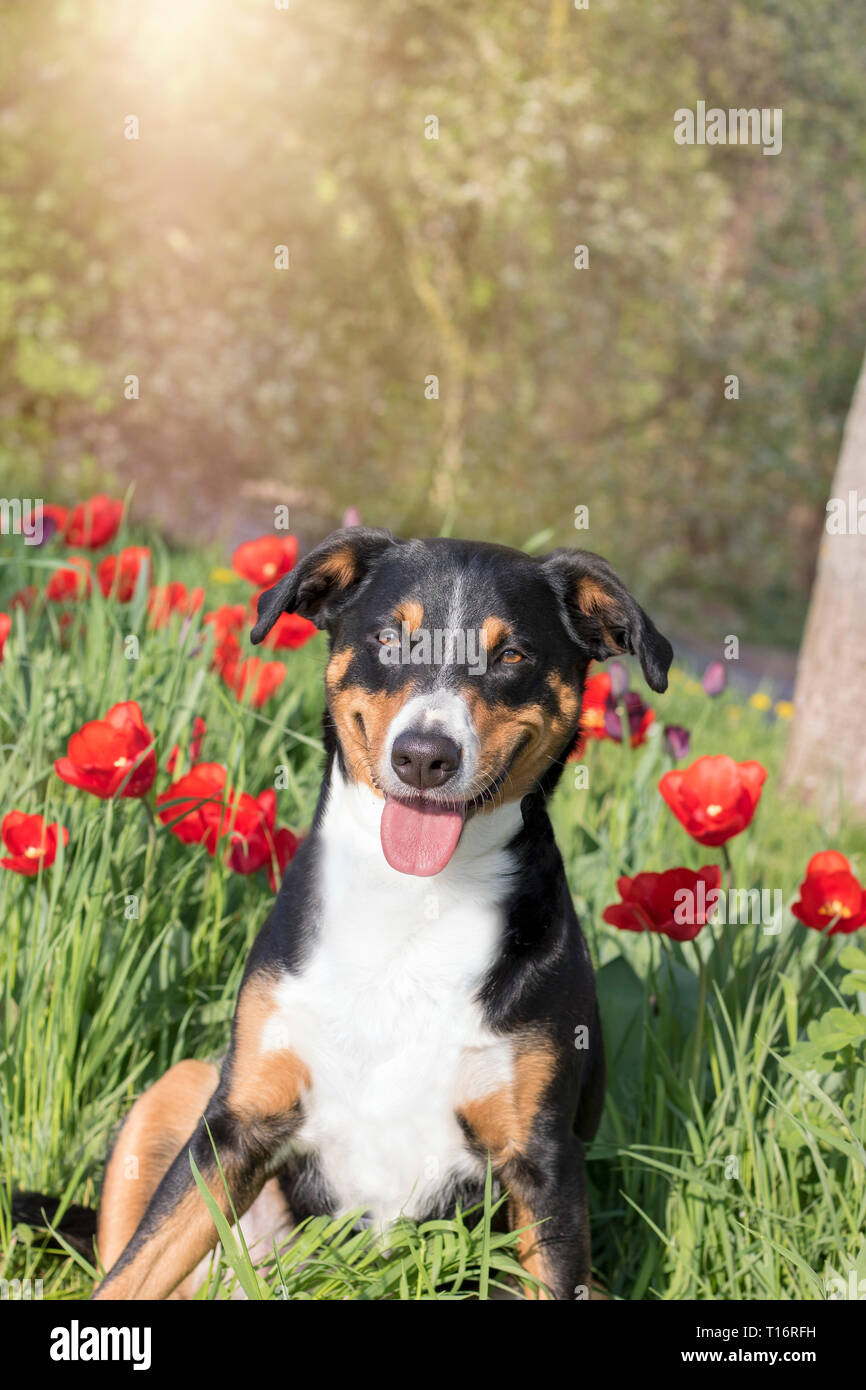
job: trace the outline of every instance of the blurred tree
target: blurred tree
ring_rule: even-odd
[[[0,107],[0,477],[51,477],[66,495],[80,486],[80,467],[137,481],[138,506],[175,534],[231,537],[250,511],[265,525],[267,499],[288,500],[307,540],[351,505],[404,533],[450,530],[514,542],[551,527],[556,543],[584,543],[640,577],[641,593],[718,641],[725,632],[793,642],[808,598],[823,502],[863,344],[866,132],[860,55],[866,46],[866,8],[834,0],[744,0],[714,9],[677,0],[607,0],[580,12],[565,0],[498,6],[490,0],[325,0],[281,10],[257,0],[156,0],[130,7],[99,0],[62,0],[48,9],[20,0],[0,0],[4,29]],[[696,104],[783,108],[783,153],[766,158],[758,147],[677,146],[673,138],[675,110]],[[590,531],[574,531],[575,506],[589,507]],[[289,246],[290,270],[275,270],[275,246]],[[127,375],[140,377],[139,399],[124,398]],[[588,246],[589,266],[575,268],[575,246]],[[739,377],[738,399],[724,396],[728,375]],[[138,139],[126,139],[129,114],[138,117]]]
[[[794,699],[795,711],[785,770],[786,784],[821,802],[822,810],[839,814],[847,803],[866,815],[866,727],[863,704],[866,687],[866,367],[864,363],[847,422],[841,452],[827,508],[826,532],[820,548],[818,568],[800,654]]]

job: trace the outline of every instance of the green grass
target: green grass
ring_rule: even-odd
[[[0,810],[39,811],[69,827],[70,843],[53,868],[33,881],[0,869],[0,1127],[4,1162],[0,1190],[0,1277],[41,1278],[45,1297],[80,1298],[91,1289],[87,1271],[43,1236],[10,1225],[9,1195],[19,1185],[95,1206],[111,1133],[135,1096],[177,1059],[211,1056],[223,1050],[244,960],[272,900],[264,873],[246,879],[156,826],[148,800],[105,802],[64,785],[52,771],[72,732],[119,700],[136,699],[157,739],[160,792],[169,784],[164,762],[173,744],[185,745],[195,714],[208,721],[202,758],[226,763],[233,784],[256,795],[286,766],[289,785],[279,792],[279,823],[302,831],[310,822],[321,773],[319,743],[324,637],[282,656],[290,674],[263,712],[242,707],[208,668],[208,643],[198,619],[154,632],[147,627],[143,593],[123,608],[96,595],[75,608],[73,626],[61,632],[55,607],[17,614],[0,671]],[[722,861],[690,840],[656,792],[658,777],[670,764],[657,737],[638,750],[593,743],[585,755],[590,787],[578,790],[569,766],[554,803],[554,819],[576,903],[596,962],[609,1060],[609,1099],[589,1164],[595,1277],[617,1299],[823,1298],[826,1279],[866,1270],[866,1070],[857,1038],[817,1048],[808,1040],[831,1010],[863,1010],[849,937],[822,941],[787,914],[777,936],[752,926],[706,928],[694,944],[620,932],[601,921],[621,873]],[[310,1221],[275,1266],[256,1274],[243,1250],[226,1250],[203,1296],[223,1297],[233,1279],[257,1298],[443,1298],[477,1296],[514,1272],[514,1239],[490,1232],[490,1196],[485,1211],[419,1227],[405,1221],[382,1242],[343,1219]],[[761,760],[770,772],[756,820],[731,846],[734,886],[781,888],[789,905],[812,852],[836,846],[866,872],[862,827],[820,826],[806,807],[777,789],[786,726],[729,694],[710,701],[685,673],[675,671],[669,694],[652,698],[659,720],[692,729],[692,757],[707,752]],[[207,608],[248,597],[248,587],[209,578],[225,556],[168,555],[151,537],[159,582],[208,583]],[[58,552],[9,549],[0,566],[0,612],[23,583],[44,586]],[[700,974],[706,982],[705,1024],[696,1043]],[[138,659],[123,654],[130,633],[139,637]]]

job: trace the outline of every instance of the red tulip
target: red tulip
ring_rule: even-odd
[[[55,770],[62,780],[104,799],[109,799],[118,794],[124,798],[142,796],[149,790],[156,776],[157,764],[152,735],[146,726],[139,706],[134,700],[113,705],[103,720],[90,721],[70,738],[67,757],[55,761]]]
[[[99,494],[73,508],[66,522],[64,540],[69,545],[97,549],[111,541],[118,531],[123,515],[123,501],[109,498],[106,494]]]
[[[203,620],[204,624],[213,626],[218,640],[228,632],[240,631],[247,622],[247,614],[243,604],[236,604],[232,605],[224,605],[205,614]]]
[[[166,626],[174,613],[190,616],[199,610],[204,602],[205,593],[203,588],[197,587],[188,592],[185,584],[179,581],[174,581],[165,585],[152,587],[148,599],[148,612],[154,629]]]
[[[272,891],[276,892],[285,872],[286,868],[296,854],[301,842],[288,828],[283,827],[274,831],[273,837],[274,851],[267,866],[268,879]]]
[[[263,647],[276,650],[283,649],[298,649],[318,633],[318,628],[309,620],[297,614],[283,613],[279,617],[271,631],[262,644]],[[257,604],[260,593],[251,600],[249,621],[252,626],[257,620]]]
[[[286,828],[276,829],[277,798],[274,789],[266,789],[255,800],[254,804],[258,810],[257,818],[250,805],[245,805],[242,815],[236,818],[232,845],[226,862],[237,873],[248,874],[266,866],[272,891],[277,889],[277,873],[281,879],[287,865],[294,856],[299,843],[291,831]]]
[[[69,646],[70,631],[75,621],[73,614],[68,612],[64,612],[59,615],[58,620],[59,634],[61,646],[65,648]]]
[[[721,872],[718,866],[708,866],[697,872],[686,868],[675,868],[662,872],[643,872],[632,878],[620,877],[616,885],[623,902],[607,907],[603,913],[603,919],[622,930],[659,932],[679,941],[693,940],[712,914],[718,902],[717,894],[721,883]]]
[[[11,857],[0,859],[1,867],[29,876],[35,876],[41,867],[48,868],[55,862],[59,842],[68,845],[69,831],[56,822],[46,824],[41,814],[28,815],[15,809],[5,816],[0,827],[0,836]]]
[[[241,651],[240,642],[234,632],[224,631],[215,644],[212,655],[211,668],[217,671],[230,683],[230,675],[225,674],[235,672],[241,660]]]
[[[101,593],[107,598],[113,596],[119,602],[129,602],[134,594],[138,577],[142,567],[150,568],[151,552],[148,547],[134,546],[123,549],[118,556],[109,554],[99,564],[97,574]]]
[[[5,613],[0,613],[0,663],[2,663],[5,643],[8,638],[11,631],[12,623],[11,617]]]
[[[231,788],[227,787],[225,766],[215,763],[201,763],[192,767],[189,773],[179,779],[157,798],[157,816],[183,843],[203,843],[210,855],[215,854],[217,843],[231,821],[230,802],[234,795]]]
[[[689,834],[699,843],[710,846],[722,845],[746,828],[752,820],[767,773],[765,768],[756,761],[737,762],[725,755],[700,757],[686,770],[670,770],[660,779],[659,789],[663,797]]]
[[[257,798],[244,794],[235,819],[231,845],[226,861],[232,870],[241,874],[250,874],[265,866],[269,862],[273,849],[272,832],[275,826],[276,814],[276,793],[269,788]]]
[[[69,556],[67,566],[54,571],[46,587],[46,597],[51,601],[60,602],[89,597],[92,590],[91,566],[88,558],[81,556]]]
[[[275,650],[286,649],[299,649],[317,634],[318,630],[314,623],[298,614],[282,613],[263,644]]]
[[[604,739],[608,736],[605,727],[605,710],[611,695],[611,677],[607,671],[601,671],[589,678],[585,683],[580,715],[580,727],[582,735],[587,739]]]
[[[276,795],[270,788],[256,798],[228,786],[226,769],[220,764],[204,763],[196,766],[157,799],[158,816],[177,837],[187,843],[201,843],[213,857],[222,838],[229,837],[225,863],[235,872],[246,875],[267,867],[271,884],[275,886],[277,868],[281,874],[297,848],[297,842],[289,830],[276,830]]]
[[[213,627],[215,638],[212,660],[212,668],[222,672],[227,665],[239,662],[241,657],[240,646],[236,633],[242,630],[247,621],[245,607],[241,604],[223,606],[206,614],[203,620],[205,624]]]
[[[583,755],[587,740],[595,739],[602,740],[608,737],[605,727],[605,713],[611,694],[611,677],[607,671],[601,671],[587,679],[584,686],[579,719],[579,738],[569,758],[569,762],[577,760]]]
[[[10,608],[20,607],[26,612],[32,607],[38,596],[38,591],[34,585],[28,585],[15,592],[10,600]]]
[[[236,656],[231,655],[224,662],[221,668],[222,677],[240,701],[246,700],[256,708],[261,708],[274,693],[285,677],[287,669],[283,663],[278,661],[268,662],[254,656],[239,662]]]
[[[198,760],[207,727],[205,720],[199,716],[195,716],[193,722],[189,745],[189,753],[190,763],[195,764]],[[180,755],[179,745],[174,745],[166,762],[166,770],[173,775]]]
[[[292,534],[281,537],[274,535],[265,535],[254,540],[243,544],[236,549],[232,558],[232,565],[236,573],[260,588],[269,587],[294,567],[298,552],[298,541]]]
[[[852,872],[848,859],[836,851],[826,851],[814,855],[807,866],[806,876],[800,887],[800,900],[791,905],[793,914],[807,926],[823,931],[828,935],[851,933],[866,923],[866,892]]]

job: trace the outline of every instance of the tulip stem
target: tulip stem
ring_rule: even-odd
[[[732,950],[732,944],[726,936],[729,926],[727,909],[724,915],[724,921],[721,928],[721,936],[719,944],[719,956],[717,964],[717,974],[723,983],[727,979],[729,965],[728,955]],[[724,867],[723,883],[724,901],[726,905],[730,903],[730,893],[734,883],[734,870],[728,843],[724,842],[721,847],[721,851]]]
[[[836,919],[832,920],[825,929],[810,968],[800,988],[801,997],[805,995],[812,985],[813,981],[825,958],[832,943],[832,939],[829,932]]]
[[[691,1071],[691,1079],[693,1086],[697,1085],[703,1041],[704,1025],[707,991],[707,970],[703,955],[697,941],[693,940],[693,945],[697,956],[698,964],[699,992],[692,1056]]]

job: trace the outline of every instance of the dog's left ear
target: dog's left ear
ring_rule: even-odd
[[[582,646],[594,660],[602,660],[617,654],[628,653],[638,655],[646,681],[654,691],[663,692],[668,686],[667,674],[673,659],[673,649],[604,559],[590,552],[562,548],[540,558],[542,569],[560,600],[566,626],[574,640]]]
[[[251,641],[256,645],[265,638],[283,612],[296,613],[310,620],[319,628],[327,628],[343,604],[357,589],[375,563],[387,549],[398,543],[389,531],[377,528],[348,527],[334,532],[318,545],[290,572],[258,597],[257,621],[251,632]]]

